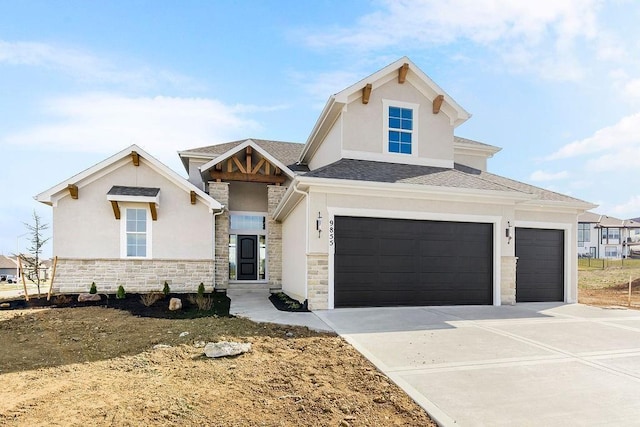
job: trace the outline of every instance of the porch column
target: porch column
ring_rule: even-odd
[[[228,209],[229,203],[229,182],[209,182],[209,195],[221,204],[225,206],[225,210],[223,214],[216,216],[215,223],[215,258],[214,262],[215,268],[215,288],[223,290],[228,288],[229,276],[229,213]]]
[[[269,290],[281,290],[282,286],[282,224],[273,219],[273,214],[288,187],[272,185],[268,185],[268,204],[267,227],[267,271],[269,286]]]

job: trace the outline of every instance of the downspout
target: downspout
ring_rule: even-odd
[[[309,237],[308,239],[309,233],[308,234],[309,223],[308,219],[309,211],[309,201],[308,192],[306,192],[302,191],[297,188],[297,183],[296,183],[292,186],[292,190],[296,193],[303,195],[305,197],[306,205],[306,214],[307,220],[305,221],[306,227],[305,225],[306,233],[305,240],[306,244],[305,251],[306,256],[309,252]]]
[[[216,289],[216,275],[217,271],[216,264],[216,227],[215,221],[217,216],[223,214],[225,210],[225,206],[221,204],[221,208],[219,212],[213,212],[213,238],[212,253],[212,257],[214,264],[213,288],[214,293]]]
[[[304,286],[305,308],[308,303],[308,267],[306,258],[309,253],[309,219],[308,217],[310,212],[309,207],[310,203],[309,202],[308,192],[303,192],[297,188],[297,183],[294,183],[292,187],[293,191],[304,196],[306,201],[305,224],[305,288]]]

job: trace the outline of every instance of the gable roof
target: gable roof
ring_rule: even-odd
[[[331,164],[305,174],[303,178],[317,178],[340,179],[355,181],[413,184],[417,185],[478,190],[498,191],[508,193],[519,193],[529,199],[537,201],[558,202],[590,208],[595,206],[584,201],[490,173],[459,164],[455,164],[453,169],[428,166],[401,164],[349,159],[342,159]]]
[[[578,216],[578,223],[593,223],[597,224],[596,227],[607,228],[640,228],[640,221],[637,220],[640,218],[623,220],[615,217],[604,215],[598,214],[594,212],[587,211],[582,214]]]
[[[16,261],[12,258],[8,257],[4,255],[0,255],[0,268],[5,269],[16,269],[17,265]]]
[[[134,144],[117,153],[101,162],[83,171],[39,194],[33,197],[39,202],[50,205],[55,205],[58,196],[63,192],[66,192],[69,184],[77,185],[79,188],[90,183],[112,171],[124,165],[127,161],[131,161],[132,152],[136,152],[141,160],[145,162],[155,171],[186,192],[195,192],[196,196],[212,210],[219,210],[223,208],[221,204],[210,196],[192,184],[138,146]]]
[[[182,160],[183,164],[188,172],[188,158],[193,157],[211,160],[216,158],[234,149],[250,140],[291,171],[304,172],[308,171],[309,168],[296,164],[304,145],[300,143],[250,138],[246,139],[208,146],[194,148],[185,150],[178,153]]]
[[[452,123],[455,127],[461,124],[472,116],[465,110],[406,56],[405,56],[341,91],[329,97],[321,114],[317,120],[307,141],[298,161],[303,164],[308,163],[310,157],[317,149],[323,138],[337,118],[346,104],[362,96],[362,90],[367,84],[371,84],[372,90],[385,84],[398,76],[398,71],[404,64],[408,64],[407,79],[422,93],[429,99],[433,99],[439,95],[443,95],[444,99],[441,110],[449,116]]]

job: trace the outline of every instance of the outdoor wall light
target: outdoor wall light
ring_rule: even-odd
[[[316,230],[318,231],[318,235],[319,239],[321,237],[322,225],[322,219],[320,211],[316,220]]]
[[[509,244],[512,238],[511,229],[512,228],[509,220],[507,223],[507,227],[505,231],[505,236],[507,239]]]

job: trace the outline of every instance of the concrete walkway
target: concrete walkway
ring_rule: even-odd
[[[442,425],[471,426],[497,426],[640,425],[640,312],[621,309],[605,309],[575,304],[532,303],[501,307],[485,306],[340,309],[315,313],[402,388]]]
[[[230,314],[238,316],[245,317],[257,322],[264,322],[288,325],[305,326],[313,330],[325,332],[333,332],[333,329],[311,312],[286,312],[277,310],[269,300],[269,290],[257,290],[253,291],[241,290],[230,290],[226,293],[231,300]]]

